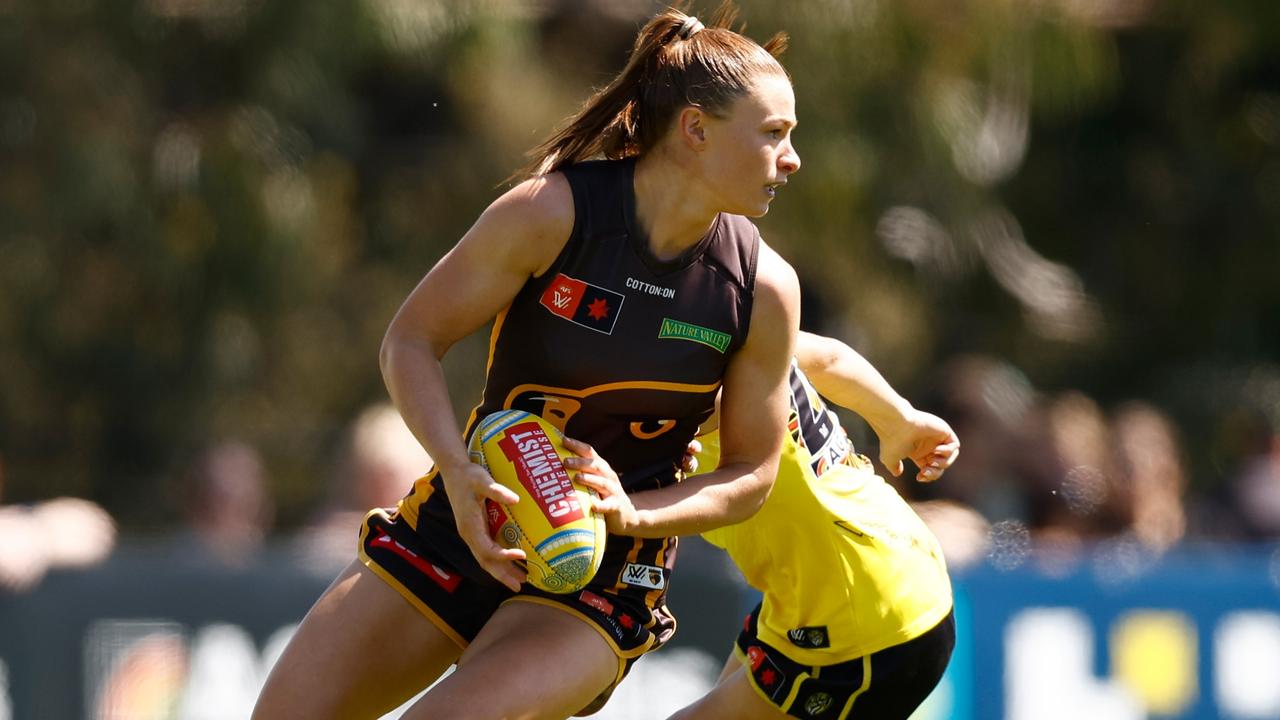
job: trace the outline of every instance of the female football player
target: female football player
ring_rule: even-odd
[[[881,462],[894,476],[902,473],[904,457],[917,464],[917,481],[931,482],[941,476],[959,454],[959,439],[944,420],[912,408],[863,357],[837,340],[801,332],[791,373],[789,432],[772,493],[760,511],[744,522],[703,533],[709,541],[724,548],[764,599],[748,617],[716,687],[701,700],[673,716],[673,720],[734,718],[743,720],[785,718],[904,720],[931,693],[947,666],[954,643],[951,588],[940,548],[929,530],[891,486],[872,472],[870,461],[855,452],[835,413],[826,407],[818,392],[863,416],[879,436]],[[715,468],[720,440],[711,428],[696,441],[690,471]],[[598,506],[610,511],[627,503],[615,484],[597,476],[586,463],[578,462],[585,480],[609,499]]]
[[[801,162],[790,140],[796,121],[791,81],[775,57],[786,43],[781,35],[760,46],[729,27],[733,13],[725,8],[709,25],[672,8],[642,27],[625,70],[534,152],[529,178],[498,198],[409,295],[386,333],[380,360],[390,397],[437,465],[393,510],[370,512],[361,529],[360,560],[341,573],[308,614],[266,681],[253,717],[376,718],[406,701],[456,664],[456,668],[409,708],[404,718],[561,718],[596,708],[637,657],[662,645],[675,629],[665,601],[677,537],[745,519],[761,506],[774,479],[785,430],[788,368],[798,324],[798,284],[792,268],[762,242],[749,217],[761,216]],[[574,446],[628,494],[627,513],[611,512],[605,561],[589,587],[578,594],[552,595],[522,584],[521,551],[501,548],[487,533],[483,502],[515,502],[515,496],[468,459],[465,439],[480,417],[505,408],[520,408],[550,419],[582,444]],[[440,362],[453,343],[493,321],[485,393],[464,431],[456,425]],[[683,452],[721,393],[720,464],[714,472],[676,483]]]

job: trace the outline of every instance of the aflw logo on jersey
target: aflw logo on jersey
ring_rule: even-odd
[[[606,334],[611,334],[624,299],[622,294],[559,273],[548,286],[540,300],[541,304],[554,314],[581,326]]]
[[[506,458],[513,463],[518,478],[529,494],[539,505],[553,528],[584,518],[584,514],[569,476],[562,463],[551,440],[536,422],[524,422],[508,428],[498,444]]]

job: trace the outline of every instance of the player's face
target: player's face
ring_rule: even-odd
[[[758,218],[767,213],[770,203],[791,174],[800,168],[800,159],[791,141],[791,133],[796,124],[794,94],[789,80],[781,74],[770,74],[757,79],[751,91],[734,102],[724,117],[707,119],[708,142],[704,158],[709,176],[725,211]]]

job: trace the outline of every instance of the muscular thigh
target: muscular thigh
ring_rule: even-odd
[[[787,716],[776,707],[763,699],[750,684],[743,666],[736,658],[732,657],[716,686],[703,698],[673,715],[669,720],[722,720],[727,717],[739,720],[784,720]]]
[[[437,678],[455,661],[462,649],[363,564],[356,560],[334,581],[309,612],[270,673],[253,715],[254,720],[297,717],[349,719],[378,717],[400,705]]]
[[[404,715],[405,720],[485,718],[563,719],[581,710],[614,682],[619,670],[619,658],[597,630],[585,620],[555,607],[527,602],[509,602],[501,606],[460,658],[457,669],[433,688]]]

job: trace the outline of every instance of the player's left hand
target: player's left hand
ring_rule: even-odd
[[[880,433],[880,459],[885,468],[896,477],[903,473],[903,459],[910,459],[918,468],[916,479],[920,482],[931,482],[937,480],[955,461],[959,454],[960,442],[952,428],[942,419],[929,413],[913,410],[895,427]]]
[[[594,503],[594,509],[605,517],[607,529],[612,533],[625,535],[638,526],[638,513],[622,486],[618,477],[606,460],[598,454],[590,444],[565,436],[563,445],[577,456],[564,459],[565,467],[578,472],[578,481],[596,491],[599,497]]]
[[[685,475],[691,475],[698,471],[699,463],[697,455],[702,452],[702,443],[695,438],[688,445],[682,458],[681,469]]]

